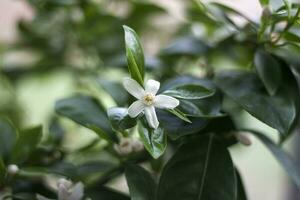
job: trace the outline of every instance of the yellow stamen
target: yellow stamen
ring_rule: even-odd
[[[154,100],[154,96],[151,94],[146,94],[144,97],[144,103],[147,105],[152,105]]]

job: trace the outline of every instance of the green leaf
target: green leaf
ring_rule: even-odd
[[[296,116],[296,108],[291,96],[283,90],[278,91],[275,96],[270,96],[263,90],[263,86],[258,78],[255,74],[246,72],[238,71],[228,71],[223,73],[219,73],[216,77],[215,81],[222,91],[240,105],[248,112],[256,118],[260,120],[270,126],[276,129],[281,133],[284,134],[288,133],[290,128],[294,121]]]
[[[3,160],[5,160],[9,157],[14,146],[16,142],[18,135],[17,137],[17,132],[15,128],[7,119],[0,119],[0,158],[1,156]]]
[[[168,162],[164,168],[160,180],[157,196],[157,200],[165,200],[167,199],[178,200],[232,200],[236,199],[236,183],[235,170],[228,150],[224,145],[212,136],[204,136],[193,140],[182,145]]]
[[[36,148],[40,142],[42,138],[42,126],[38,126],[31,128],[21,131],[18,138],[13,150],[12,156],[10,160],[10,163],[17,164],[21,163],[27,160],[31,154]]]
[[[76,96],[64,99],[63,99],[56,102],[55,109],[57,113],[70,119],[90,129],[95,131],[100,137],[109,141],[117,141],[117,138],[114,132],[112,130],[108,118],[107,119],[105,108],[98,103],[96,99],[88,96]]]
[[[119,106],[124,106],[127,104],[129,97],[128,93],[124,88],[119,82],[110,81],[100,79],[102,80],[98,80],[99,83],[104,90],[111,95],[111,96]]]
[[[160,127],[159,127],[156,129],[149,128],[146,124],[139,123],[138,126],[139,134],[146,149],[151,155],[155,159],[161,156],[164,152],[166,148],[167,144],[167,139],[163,129]]]
[[[277,145],[267,137],[263,134],[256,131],[250,130],[244,130],[250,132],[260,139],[265,145],[273,154],[275,157],[280,163],[291,178],[300,190],[300,175],[299,170],[296,163],[291,159],[289,155],[282,150],[280,146]]]
[[[175,140],[183,136],[184,136],[199,132],[202,129],[208,124],[209,120],[207,119],[195,117],[189,117],[189,120],[193,123],[186,122],[170,113],[164,110],[157,110],[157,114],[159,121],[164,129],[164,130],[168,135],[171,139]]]
[[[215,93],[215,91],[199,85],[193,84],[184,84],[186,85],[182,85],[176,86],[170,89],[163,92],[163,94],[164,94],[175,97],[175,98],[186,99],[200,99],[205,98],[211,96]]]
[[[136,119],[132,118],[128,115],[128,108],[114,107],[108,109],[107,114],[110,121],[111,125],[114,130],[118,132],[122,132],[127,129],[134,127],[137,124]]]
[[[282,78],[281,75],[281,69],[279,64],[270,54],[265,51],[261,50],[257,50],[255,54],[254,62],[255,64],[256,70],[260,78],[261,79],[270,95],[274,95],[276,92],[278,88],[281,83]]]
[[[283,36],[287,41],[291,42],[295,42],[297,44],[295,45],[299,45],[300,41],[300,36],[294,33],[290,32],[285,32],[284,31]]]
[[[142,47],[140,43],[139,38],[135,31],[129,27],[124,25],[123,27],[125,32],[125,38],[126,52],[128,67],[130,73],[132,78],[134,79],[142,86],[144,85],[143,82],[145,72],[144,69],[145,61]]]
[[[128,196],[110,188],[99,185],[94,185],[96,186],[89,187],[85,189],[85,195],[92,199],[115,200],[130,200],[130,198]]]
[[[187,117],[184,113],[179,110],[175,108],[176,109],[167,109],[167,111],[171,113],[184,121],[190,123],[192,123]]]
[[[153,200],[155,199],[156,189],[156,184],[152,176],[146,170],[139,166],[135,165],[128,165],[126,168],[125,174],[131,197],[131,200]]]
[[[269,4],[269,0],[260,0],[260,4],[263,6],[265,6]]]

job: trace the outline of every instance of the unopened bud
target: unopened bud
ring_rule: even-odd
[[[19,171],[19,167],[17,165],[13,164],[9,165],[7,168],[7,172],[12,175],[14,175],[18,173]]]
[[[122,138],[119,144],[115,144],[114,147],[114,148],[119,154],[123,155],[127,155],[131,153],[133,151],[130,139],[128,138]]]
[[[248,134],[243,132],[240,132],[235,135],[235,136],[238,141],[242,144],[248,146],[250,146],[252,143],[252,141]]]
[[[262,18],[263,20],[267,20],[271,17],[272,13],[272,12],[269,6],[265,6],[263,9],[262,14]]]
[[[143,144],[140,140],[136,139],[133,139],[132,142],[132,147],[134,152],[139,152],[143,150],[144,148]]]

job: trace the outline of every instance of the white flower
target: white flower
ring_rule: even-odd
[[[138,100],[133,103],[128,109],[129,116],[133,118],[137,117],[140,113],[144,112],[149,125],[151,127],[155,129],[158,128],[159,124],[156,114],[155,107],[160,108],[173,109],[179,105],[179,100],[176,99],[170,96],[164,95],[156,95],[159,89],[160,85],[161,84],[157,81],[149,79],[145,85],[145,89],[140,86],[136,81],[130,78],[123,78],[123,85],[126,90]]]
[[[77,183],[74,186],[72,182],[67,180],[63,178],[61,179],[59,179],[57,184],[58,190],[58,200],[80,200],[83,198],[84,194],[83,189],[83,185],[81,182]]]

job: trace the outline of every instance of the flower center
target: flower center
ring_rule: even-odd
[[[153,104],[154,100],[154,96],[151,94],[146,94],[143,99],[145,104],[148,105],[148,106]]]

